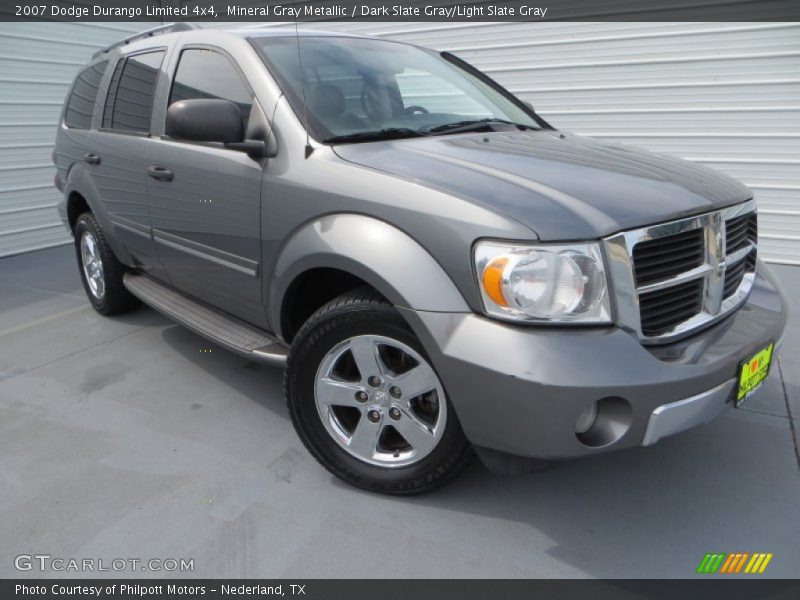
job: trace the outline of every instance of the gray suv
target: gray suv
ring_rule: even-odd
[[[757,213],[752,191],[728,177],[680,159],[561,133],[501,86],[454,55],[369,37],[250,28],[212,30],[176,25],[156,28],[100,52],[78,75],[65,104],[54,152],[62,218],[74,236],[79,268],[90,303],[104,316],[130,310],[141,300],[202,335],[250,360],[285,366],[285,391],[295,430],[308,449],[330,472],[356,486],[393,495],[425,492],[452,480],[476,453],[491,470],[516,473],[563,459],[654,443],[741,404],[765,379],[786,323],[786,302],[777,282],[757,256]]]

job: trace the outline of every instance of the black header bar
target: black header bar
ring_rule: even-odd
[[[384,0],[170,0],[0,0],[0,21],[150,21],[157,23],[180,21],[219,22],[333,21],[480,22],[605,21],[800,21],[800,1],[796,0]]]
[[[180,600],[265,599],[280,598],[296,600],[535,600],[564,600],[574,598],[598,600],[629,600],[645,598],[663,600],[724,598],[728,600],[796,600],[800,595],[800,582],[793,580],[749,579],[734,577],[727,579],[715,575],[691,580],[313,580],[190,580],[171,579],[161,580],[68,579],[62,580],[33,579],[19,580],[0,580],[0,596],[5,600],[69,600],[76,599],[115,600]]]

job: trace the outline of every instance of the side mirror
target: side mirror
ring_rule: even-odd
[[[237,143],[244,141],[244,126],[240,111],[236,105],[228,100],[218,99],[192,99],[177,101],[170,105],[167,111],[165,132],[168,136],[178,139],[201,142]]]
[[[245,139],[245,132],[240,110],[232,101],[221,99],[191,99],[178,101],[170,105],[167,111],[165,133],[172,138],[190,141],[223,143],[226,148],[243,152],[254,158],[270,157],[276,155],[274,140],[270,135],[269,143],[258,139]]]

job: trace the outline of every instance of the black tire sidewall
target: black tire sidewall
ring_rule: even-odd
[[[100,312],[105,312],[108,306],[108,288],[106,279],[108,270],[108,263],[98,233],[99,229],[93,216],[87,213],[80,216],[75,224],[74,235],[76,255],[78,261],[80,276],[84,289],[89,300],[95,309]],[[98,247],[103,268],[104,280],[104,284],[106,284],[106,291],[103,297],[99,299],[93,294],[86,278],[81,249],[81,243],[85,233],[92,234]]]
[[[293,345],[287,370],[287,398],[295,427],[304,443],[320,462],[333,473],[351,483],[363,488],[386,493],[405,494],[419,493],[438,486],[437,481],[443,478],[462,461],[470,449],[464,436],[452,405],[447,397],[447,419],[442,437],[434,450],[418,462],[408,466],[391,468],[372,465],[361,461],[344,450],[328,433],[317,410],[314,389],[318,367],[328,352],[337,344],[351,337],[367,334],[383,336],[397,340],[413,348],[432,366],[425,350],[399,314],[385,303],[333,311],[316,320],[313,316],[299,333]]]
[[[129,311],[137,307],[140,303],[124,286],[123,277],[126,267],[119,262],[105,237],[95,216],[90,212],[86,212],[78,217],[73,231],[75,248],[81,280],[88,299],[96,311],[107,316]],[[92,294],[84,272],[81,248],[81,241],[85,233],[91,233],[97,245],[103,268],[105,291],[103,298],[99,299]]]

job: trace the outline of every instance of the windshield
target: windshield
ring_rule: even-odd
[[[301,36],[300,53],[302,60],[302,80],[296,37],[273,36],[251,39],[282,88],[297,115],[304,121],[302,95],[305,90],[309,133],[316,139],[327,143],[350,142],[495,129],[540,129],[543,124],[498,86],[493,86],[434,52],[408,45],[381,40],[326,36]]]

